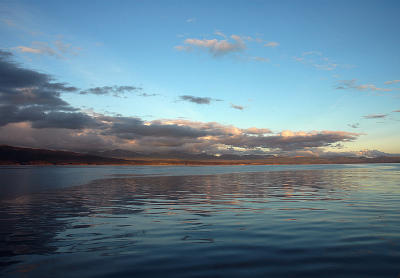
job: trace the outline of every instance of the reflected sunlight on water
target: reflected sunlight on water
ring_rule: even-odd
[[[126,173],[92,181],[84,185],[42,191],[4,200],[0,203],[1,229],[0,242],[1,274],[12,277],[56,277],[148,276],[159,277],[236,277],[247,275],[263,277],[396,277],[400,272],[400,170],[399,165],[370,165],[363,167],[336,167],[309,170],[280,167],[279,171],[251,172],[231,171],[235,173],[192,175],[130,176]],[[185,167],[177,167],[180,173],[185,171]],[[81,172],[93,170],[89,168],[81,168]]]

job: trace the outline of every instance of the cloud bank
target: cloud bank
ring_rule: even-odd
[[[67,93],[105,95],[103,94],[118,94],[122,92],[135,92],[141,88],[130,86],[121,86],[99,87],[83,90],[55,80],[52,76],[29,69],[24,68],[12,61],[12,53],[0,51],[0,144],[5,144],[81,151],[111,149],[119,148],[144,152],[161,152],[182,151],[190,153],[201,153],[205,152],[210,154],[225,153],[271,153],[302,152],[319,150],[324,147],[335,146],[340,143],[355,141],[361,134],[341,131],[291,131],[273,132],[266,128],[259,128],[253,127],[245,129],[213,122],[202,122],[174,119],[164,119],[148,121],[135,117],[112,116],[95,113],[86,113],[72,106],[62,99],[62,94]],[[181,96],[182,100],[189,101],[200,104],[208,104],[213,99],[189,96]]]

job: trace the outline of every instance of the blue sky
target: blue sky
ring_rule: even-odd
[[[121,97],[107,95],[62,93],[62,98],[73,106],[88,111],[104,114],[111,112],[152,121],[160,119],[184,119],[195,122],[215,122],[244,129],[252,127],[267,128],[276,134],[288,129],[294,132],[340,131],[360,134],[357,139],[342,143],[339,151],[357,151],[363,149],[374,149],[391,153],[400,153],[400,113],[395,111],[400,109],[400,38],[397,34],[400,23],[400,1],[112,1],[0,1],[0,49],[12,52],[15,60],[24,67],[39,71],[83,90],[106,86],[134,86],[143,88],[141,93],[157,95],[145,97],[128,93]],[[183,95],[210,99],[209,105],[181,100]]]

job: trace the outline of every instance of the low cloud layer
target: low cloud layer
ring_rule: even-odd
[[[191,153],[270,153],[305,152],[356,140],[361,134],[341,131],[313,131],[309,132],[297,131],[291,131],[273,132],[266,128],[258,128],[254,127],[243,129],[230,125],[225,125],[214,122],[197,122],[185,120],[169,119],[146,121],[140,118],[116,116],[111,116],[95,113],[86,113],[72,106],[61,98],[63,93],[79,93],[101,95],[140,91],[139,87],[127,86],[97,87],[83,91],[65,83],[55,81],[52,76],[24,68],[12,61],[12,53],[0,51],[0,144],[6,144],[59,149],[78,150],[76,151],[111,149],[119,148],[144,152],[160,152],[181,151]],[[181,95],[181,99],[199,104],[208,104],[215,99]]]

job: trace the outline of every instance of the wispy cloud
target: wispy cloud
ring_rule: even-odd
[[[382,88],[378,87],[373,84],[357,84],[356,81],[358,80],[354,79],[351,79],[353,80],[342,80],[338,81],[338,83],[336,87],[336,89],[340,89],[344,90],[348,89],[352,89],[360,91],[373,91],[388,92],[393,91],[393,89],[387,88]]]
[[[364,119],[382,119],[387,117],[389,115],[385,114],[371,114],[363,116]]]
[[[8,26],[11,27],[16,27],[17,25],[15,21],[10,19],[4,18],[0,20],[2,22]]]
[[[245,107],[240,105],[236,105],[231,103],[231,105],[230,103],[231,108],[239,110],[244,110],[245,108]]]
[[[330,71],[336,69],[339,65],[323,55],[322,52],[316,51],[306,51],[308,52],[303,52],[301,56],[299,57],[294,57],[294,60],[303,64],[312,66],[313,67],[317,69],[322,70]]]
[[[208,51],[213,57],[221,56],[225,55],[229,53],[242,51],[242,50],[246,49],[246,45],[241,37],[237,35],[231,35],[230,38],[232,40],[224,39],[220,40],[216,39],[203,39],[189,38],[184,41],[184,45],[175,46],[175,49],[182,51],[189,51],[195,48],[202,50]]]
[[[249,56],[249,60],[260,62],[266,63],[270,62],[270,59],[265,57],[253,56]]]
[[[214,32],[214,34],[222,37],[226,39],[227,37],[227,35],[226,35],[220,31],[219,32],[218,30]]]
[[[46,55],[53,56],[59,58],[66,58],[67,55],[71,55],[74,56],[78,55],[82,48],[71,46],[73,45],[69,43],[65,43],[60,40],[57,40],[50,44],[46,42],[41,42],[37,41],[33,42],[31,46],[25,46],[21,45],[13,48],[21,52],[26,53]]]
[[[196,22],[197,19],[195,18],[189,18],[185,21],[188,23],[192,23]]]
[[[393,84],[400,83],[400,80],[390,80],[392,81],[387,81],[383,83],[387,85]]]
[[[2,18],[1,20],[0,18],[0,22],[4,23],[8,27],[12,28],[16,30],[21,31],[28,34],[32,36],[35,36],[43,33],[33,30],[29,27],[25,27],[30,25],[27,24],[25,25],[20,22],[22,21],[14,18],[13,19],[9,18]],[[6,13],[3,14],[7,14],[7,11]]]
[[[266,47],[276,47],[280,45],[278,42],[270,41],[272,42],[268,42],[263,45]]]
[[[349,127],[354,128],[359,128],[360,124],[359,123],[355,123],[353,124],[348,124]]]

